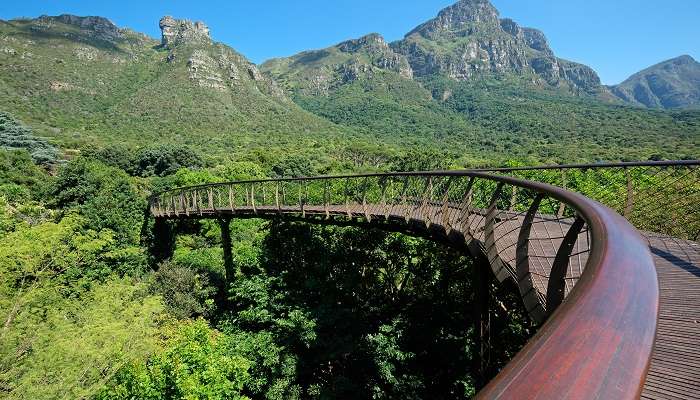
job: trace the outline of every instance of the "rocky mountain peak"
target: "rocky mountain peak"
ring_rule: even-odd
[[[51,16],[43,15],[36,20],[38,29],[49,29],[57,23],[60,23],[77,27],[82,31],[89,35],[94,36],[100,39],[111,41],[122,38],[123,34],[121,30],[109,20],[105,18],[96,16],[88,16],[82,17],[69,14],[63,14],[58,16]]]
[[[162,35],[162,45],[165,47],[171,47],[178,44],[185,43],[199,42],[210,43],[211,39],[209,29],[202,21],[193,22],[185,19],[176,19],[170,16],[166,16],[161,19],[159,23]]]
[[[380,34],[376,33],[372,33],[359,38],[346,41],[339,44],[337,46],[339,50],[349,53],[356,52],[362,49],[366,49],[370,50],[377,49],[388,49],[388,44],[385,40]]]
[[[699,63],[694,59],[694,58],[689,55],[683,55],[671,60],[668,61],[676,65],[691,65]]]
[[[437,17],[419,26],[415,29],[407,34],[407,36],[417,33],[427,38],[434,39],[442,36],[459,34],[465,31],[472,32],[476,26],[489,26],[491,27],[499,25],[499,11],[487,0],[461,0],[456,3],[442,10],[438,13]]]
[[[488,0],[461,0],[439,12],[437,17],[417,27],[402,40],[391,44],[392,49],[407,58],[417,77],[441,75],[457,80],[471,80],[484,75],[517,75],[539,85],[559,87],[578,93],[597,94],[601,89],[600,80],[595,72],[587,66],[556,58],[543,32],[536,29],[520,27],[513,19],[499,19],[499,13]]]
[[[462,24],[467,23],[493,23],[498,21],[499,11],[487,0],[461,0],[456,3],[446,8],[439,12],[438,17],[448,20],[458,27]]]

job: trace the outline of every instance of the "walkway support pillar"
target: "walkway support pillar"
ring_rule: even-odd
[[[478,353],[474,363],[474,368],[477,378],[476,382],[477,390],[485,386],[489,381],[491,324],[489,306],[489,302],[491,294],[491,283],[490,278],[492,274],[489,262],[485,254],[475,240],[469,247],[469,251],[472,256],[473,264],[473,274],[474,310],[475,340]]]
[[[174,253],[176,233],[173,226],[173,222],[169,221],[164,218],[155,218],[152,228],[151,235],[148,245],[150,247],[149,251],[153,258],[152,261],[155,269],[158,265],[163,262],[171,259]]]
[[[230,231],[230,223],[231,221],[228,217],[223,219],[219,219],[219,223],[221,230],[221,239],[223,251],[223,255],[225,271],[225,280],[227,285],[233,281],[235,273],[232,251],[232,241]]]

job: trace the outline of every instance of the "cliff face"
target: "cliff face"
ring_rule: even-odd
[[[159,23],[161,31],[161,47],[168,50],[167,62],[174,67],[186,65],[188,76],[191,82],[200,87],[223,92],[230,90],[244,90],[251,86],[263,93],[271,96],[281,101],[288,101],[287,97],[274,81],[262,75],[255,65],[229,47],[212,41],[209,29],[203,22],[197,22],[175,19],[169,16],[164,16]]]
[[[700,107],[700,64],[691,57],[686,55],[660,63],[644,70],[632,76],[622,83],[611,87],[612,93],[623,101],[633,104],[653,108],[695,108]]]
[[[499,13],[488,0],[462,0],[457,3],[441,11],[437,17],[419,26],[407,34],[403,40],[393,43],[392,47],[396,52],[406,56],[416,75],[420,77],[435,75],[443,75],[458,80],[471,80],[487,74],[513,74],[529,77],[543,85],[567,88],[573,91],[594,94],[601,89],[600,80],[596,73],[589,67],[557,58],[549,46],[545,36],[540,30],[520,27],[515,21],[508,19],[499,19]]]
[[[175,46],[180,43],[190,43],[197,42],[209,44],[211,41],[209,29],[202,21],[194,22],[187,20],[177,20],[170,16],[164,16],[159,23],[162,35],[162,46],[167,47]]]

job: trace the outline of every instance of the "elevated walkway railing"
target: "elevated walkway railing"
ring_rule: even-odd
[[[157,218],[288,218],[319,223],[360,224],[429,237],[485,256],[498,279],[515,281],[531,318],[544,324],[522,351],[479,393],[482,398],[556,398],[567,397],[636,398],[641,392],[651,355],[658,310],[658,283],[649,248],[635,227],[619,214],[626,214],[639,228],[690,239],[697,238],[696,220],[688,220],[688,224],[654,222],[653,199],[672,199],[665,202],[698,215],[691,202],[698,197],[698,162],[543,167],[535,169],[516,168],[487,171],[452,171],[353,175],[349,176],[275,179],[215,184],[176,189],[154,195],[150,201],[150,213]],[[573,193],[564,187],[587,194]]]
[[[660,234],[675,238],[696,241],[700,240],[700,166],[700,160],[684,160],[680,161],[661,161],[587,164],[512,168],[501,168],[486,170],[493,173],[546,183],[583,194],[611,208],[627,219],[641,231]]]

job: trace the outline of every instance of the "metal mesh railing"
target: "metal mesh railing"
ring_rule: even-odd
[[[591,245],[586,223],[571,205],[564,203],[547,193],[525,185],[501,181],[485,174],[462,172],[438,172],[432,173],[377,174],[352,176],[267,180],[207,185],[173,190],[153,196],[150,203],[151,212],[155,217],[174,218],[209,218],[248,217],[275,218],[281,216],[310,219],[358,221],[380,225],[387,224],[442,237],[446,240],[461,244],[478,243],[499,280],[512,279],[517,283],[530,315],[537,321],[543,321],[571,290],[585,268]]]
[[[563,166],[491,170],[495,173],[546,183],[580,193],[613,209],[626,218],[644,234],[659,234],[672,238],[696,241],[700,240],[700,161],[672,161],[666,162],[628,163],[614,164],[593,164],[578,166]]]

